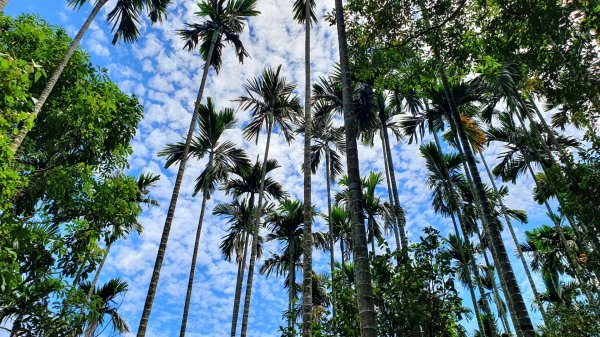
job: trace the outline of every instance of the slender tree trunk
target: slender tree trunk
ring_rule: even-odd
[[[346,264],[345,257],[345,251],[344,247],[343,238],[340,238],[340,245],[341,259],[342,269],[344,268]]]
[[[38,99],[34,106],[33,111],[28,118],[28,122],[24,123],[19,127],[19,131],[17,135],[13,140],[11,145],[11,149],[15,155],[28,132],[27,124],[30,122],[34,122],[41,111],[45,103],[61,75],[85,34],[102,7],[106,4],[108,0],[99,0],[95,5],[88,17],[79,31],[68,47],[67,51],[47,82]],[[5,3],[0,2],[0,9],[1,11],[8,1],[9,0],[0,0]]]
[[[503,325],[505,326],[505,331],[510,334],[511,333],[509,324],[506,317],[506,314],[503,307],[503,303],[501,299],[500,294],[495,280],[494,273],[492,276],[492,290],[494,294],[495,299],[494,299],[500,316],[503,321]],[[482,253],[486,267],[490,270],[497,270],[497,268],[493,268],[493,266],[490,262],[488,258],[485,248]],[[479,229],[480,228],[476,228],[476,233],[478,238],[480,242],[483,242],[483,237]],[[518,333],[522,334],[521,332]]]
[[[288,264],[289,282],[290,280],[289,288],[288,317],[288,328],[290,333],[294,327],[295,315],[294,309],[295,307],[294,303],[295,295],[295,270],[294,255],[295,253],[294,248],[294,244],[295,238],[291,236],[289,246],[290,244],[289,259]]]
[[[486,330],[484,326],[476,296],[474,290],[473,281],[472,283],[471,275],[470,266],[462,249],[464,247],[459,247],[460,251],[461,258],[463,265],[468,271],[467,281],[467,285],[469,290],[473,306],[474,312],[476,316],[478,326],[484,337],[486,336]],[[461,238],[456,221],[454,214],[451,214],[451,218],[457,239]]]
[[[396,182],[395,175],[393,160],[391,152],[391,146],[389,140],[389,136],[387,131],[387,127],[383,126],[382,131],[385,144],[384,150],[386,151],[387,164],[389,172],[392,189],[392,194],[394,198],[394,209],[400,236],[401,242],[406,256],[407,256],[407,252],[408,244],[404,224],[402,220],[400,204],[397,186]]]
[[[303,328],[302,337],[312,337],[313,310],[312,297],[312,251],[313,245],[312,222],[311,181],[311,140],[312,135],[311,88],[311,74],[310,49],[311,43],[310,39],[311,33],[311,9],[310,0],[305,1],[305,91],[304,118],[305,122],[304,153],[304,207],[303,211],[304,219],[304,231],[302,243],[303,247],[303,290],[302,294]]]
[[[371,251],[373,255],[373,258],[376,254],[375,240],[376,239],[375,234],[374,222],[369,219],[368,221],[370,233],[371,247]]]
[[[500,279],[506,294],[509,305],[514,311],[513,319],[519,326],[525,337],[531,337],[535,336],[533,327],[517,281],[511,266],[507,251],[501,236],[497,221],[492,215],[493,213],[489,201],[486,196],[483,183],[481,179],[471,147],[469,146],[468,137],[464,129],[459,113],[456,109],[450,94],[449,85],[444,71],[440,71],[444,87],[451,106],[451,119],[453,123],[460,142],[457,142],[457,147],[462,149],[467,166],[464,171],[470,171],[473,182],[476,202],[481,206],[481,217],[484,224],[490,237],[490,243],[493,248],[492,252],[501,276]]]
[[[350,199],[349,206],[352,229],[354,269],[356,286],[360,328],[361,337],[377,337],[377,332],[376,316],[374,308],[374,301],[369,262],[366,236],[362,211],[362,194],[358,154],[356,138],[357,126],[356,118],[352,104],[352,89],[349,71],[349,56],[346,35],[346,30],[342,0],[335,0],[335,6],[336,24],[338,35],[339,53],[343,92],[343,104],[345,133],[347,145],[347,154],[348,186]]]
[[[200,241],[203,222],[203,220],[205,213],[206,204],[208,197],[208,193],[203,193],[203,197],[200,216],[196,233],[193,253],[188,282],[185,302],[183,311],[182,320],[180,331],[180,337],[184,337],[186,332],[187,321],[192,293],[197,259],[198,250]]]
[[[203,94],[212,57],[217,39],[221,32],[220,30],[218,33],[213,35],[206,63],[205,64],[201,82],[194,108],[190,124],[176,178],[162,234],[148,291],[145,302],[143,311],[138,329],[137,337],[144,337],[146,333],[148,322],[157,288],[161,269],[175,212],[187,160],[190,146],[198,116],[198,110],[201,104]]]
[[[106,250],[102,259],[96,271],[96,273],[88,291],[86,295],[86,298],[85,303],[88,303],[94,291],[101,272],[105,263],[111,247],[112,246],[112,242],[107,245]],[[79,329],[75,328],[72,333],[72,337],[73,337],[77,336],[78,330]],[[80,315],[84,313],[86,307],[82,307],[80,313]]]
[[[6,6],[9,0],[0,0],[0,11],[3,11],[5,6]]]
[[[238,270],[236,285],[236,290],[235,294],[233,312],[232,316],[231,337],[235,337],[236,336],[241,294],[242,289],[247,257],[248,242],[250,238],[250,234],[252,223],[251,223],[249,228],[246,229],[245,236],[244,244],[243,259],[240,263],[240,267]],[[251,211],[254,209],[254,193],[251,193],[249,200],[249,207]]]
[[[247,331],[250,307],[252,287],[253,283],[254,271],[258,248],[259,233],[260,221],[262,214],[264,195],[264,186],[270,143],[272,128],[272,119],[269,118],[267,130],[267,140],[265,148],[259,193],[258,205],[256,212],[255,221],[252,228],[253,234],[252,246],[246,288],[243,314],[242,318],[241,337],[246,337]]]
[[[330,261],[330,266],[332,286],[332,315],[335,319],[335,315],[336,295],[337,295],[334,283],[333,282],[333,277],[335,266],[334,240],[333,229],[331,223],[332,204],[331,203],[331,189],[330,158],[330,150],[327,145],[325,148],[326,172],[327,201],[328,211],[329,227],[328,225],[329,233],[328,232],[329,239]]]
[[[545,311],[541,302],[537,288],[533,279],[528,265],[518,240],[510,219],[507,214],[507,210],[502,199],[499,196],[498,201],[504,216],[505,221],[510,233],[517,250],[518,256],[522,263],[525,272],[533,293],[536,305],[539,310],[543,320],[545,322],[546,318]],[[484,156],[482,152],[479,152],[482,163],[483,163],[489,178],[490,182],[495,193],[498,194],[498,190],[496,185],[492,174],[488,166]]]
[[[383,129],[383,125],[380,129],[380,136],[382,143],[383,154],[384,160],[384,166],[386,177],[387,189],[388,195],[388,199],[390,204],[394,210],[394,220],[397,222],[392,225],[396,246],[397,251],[401,249],[401,243],[399,231],[399,227],[400,219],[397,218],[396,210],[396,206],[394,200],[392,196],[392,191],[390,175],[390,169],[388,165],[386,146],[382,129]],[[398,256],[397,262],[399,258]]]
[[[475,262],[475,257],[474,253],[471,249],[469,238],[466,228],[463,214],[458,206],[458,197],[455,190],[450,186],[446,186],[446,190],[450,195],[452,199],[452,209],[457,213],[459,220],[460,228],[464,242],[469,250],[469,263],[465,262],[472,271],[483,305],[483,311],[491,317],[491,309],[484,292],[478,268]],[[443,150],[437,134],[434,129],[433,135],[437,149],[443,158]],[[456,225],[454,217],[452,217],[453,223],[457,237],[460,238],[461,236],[458,231],[458,227]],[[448,170],[445,163],[442,158],[442,167],[445,173],[448,177]],[[487,318],[491,324],[491,330],[495,332],[496,328],[494,321]],[[485,337],[486,333],[486,325],[483,321],[481,322],[483,329],[480,328]],[[471,285],[470,274],[468,280]],[[463,256],[463,260],[466,261],[466,257]]]

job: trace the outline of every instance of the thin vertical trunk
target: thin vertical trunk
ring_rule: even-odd
[[[347,145],[347,161],[350,216],[352,228],[354,269],[356,286],[360,328],[361,337],[377,337],[376,315],[374,307],[374,300],[368,256],[367,241],[362,211],[362,194],[357,143],[356,139],[357,127],[356,117],[352,105],[352,89],[349,71],[349,56],[347,43],[343,4],[341,0],[335,0],[335,12],[338,37],[340,64],[343,92],[343,104],[345,133]]]
[[[517,334],[521,331],[524,337],[534,337],[534,330],[517,281],[511,266],[507,251],[501,236],[497,221],[492,215],[492,209],[486,195],[483,183],[481,179],[473,153],[468,141],[468,137],[461,120],[459,112],[456,109],[450,94],[450,87],[444,71],[442,69],[440,73],[446,93],[450,103],[451,109],[451,114],[450,119],[458,137],[457,147],[461,149],[461,155],[463,155],[466,163],[465,171],[469,170],[473,182],[474,194],[475,199],[480,208],[482,221],[488,232],[496,266],[499,268],[500,279],[506,294],[511,310],[512,317],[519,327]]]
[[[330,158],[330,150],[327,145],[325,148],[326,172],[327,201],[328,210],[328,214],[329,224],[328,229],[330,257],[330,266],[332,285],[332,315],[335,319],[336,291],[335,286],[333,282],[333,277],[335,265],[334,240],[333,229],[331,223],[331,215],[332,211],[331,198],[331,189]]]
[[[271,136],[272,128],[272,119],[269,118],[267,130],[267,139],[263,161],[260,186],[259,191],[258,206],[257,206],[255,219],[252,230],[252,243],[246,289],[244,303],[244,307],[242,319],[241,337],[246,337],[247,331],[250,307],[252,289],[255,264],[257,255],[258,247],[259,233],[260,221],[262,214],[264,195],[265,180]]]
[[[478,326],[484,337],[486,336],[484,324],[482,318],[481,320],[481,315],[474,290],[473,283],[471,277],[470,266],[462,249],[463,248],[459,246],[460,250],[461,259],[464,267],[468,269],[467,274],[467,285],[470,293],[471,299],[473,306],[474,312],[476,316]],[[451,214],[451,218],[455,232],[456,237],[459,239],[461,238],[456,221],[454,214]]]
[[[90,299],[94,291],[101,272],[103,268],[112,245],[112,242],[107,245],[106,250],[102,259],[96,271],[96,273],[88,291],[86,295],[86,298],[85,303],[87,303]],[[78,330],[79,329],[75,328],[72,333],[72,337],[73,337],[77,336]],[[86,307],[82,307],[80,313],[81,316],[84,312]]]
[[[382,131],[385,144],[384,150],[386,151],[387,164],[389,172],[392,189],[392,193],[394,200],[394,209],[400,236],[401,241],[405,254],[408,254],[406,250],[408,248],[408,244],[405,229],[402,220],[398,191],[396,181],[392,155],[391,152],[391,146],[389,140],[389,136],[387,131],[387,127],[383,126]]]
[[[475,256],[470,248],[469,236],[465,225],[465,221],[462,213],[458,206],[458,197],[455,190],[450,186],[446,186],[446,190],[452,199],[452,209],[457,213],[464,244],[465,243],[469,249],[469,260],[468,267],[472,271],[475,278],[475,282],[479,291],[479,295],[483,304],[483,312],[487,314],[491,329],[495,334],[496,328],[495,323],[490,319],[492,311],[488,301],[485,296],[485,292],[481,283],[481,278],[475,262]],[[437,133],[434,129],[433,134],[436,147],[442,158],[442,168],[447,176],[449,175],[448,170],[444,161],[443,156],[444,153]],[[452,215],[452,221],[456,235],[458,238],[462,237],[460,236],[454,215]],[[484,336],[487,334],[486,325],[481,321],[480,331]],[[468,281],[471,286],[471,276],[469,275]],[[475,307],[477,315],[479,315],[476,307]],[[478,322],[482,319],[478,316]],[[466,261],[464,255],[462,260]]]
[[[345,255],[344,240],[343,238],[340,238],[340,247],[341,257],[342,271],[346,264],[345,258],[346,259]]]
[[[294,310],[295,306],[294,304],[295,292],[295,277],[294,248],[294,244],[295,238],[291,236],[289,246],[290,244],[289,259],[288,264],[289,282],[290,280],[289,288],[288,317],[288,327],[290,334],[292,330],[295,318],[295,314]]]
[[[247,257],[248,242],[250,238],[250,232],[251,228],[247,228],[245,234],[244,245],[243,258],[239,266],[236,284],[236,290],[235,294],[233,312],[232,316],[231,337],[235,337],[237,330],[237,325],[239,312],[240,302],[246,263]],[[254,208],[254,193],[251,193],[249,200],[249,208],[251,212]],[[253,224],[249,224],[250,226]]]
[[[398,225],[400,221],[397,217],[396,211],[396,206],[394,200],[392,196],[392,191],[390,175],[390,169],[388,165],[386,146],[382,129],[383,129],[383,125],[380,129],[380,136],[382,143],[383,154],[384,160],[384,166],[386,177],[387,188],[388,196],[389,203],[394,210],[394,220],[397,222],[392,225],[392,227],[395,239],[396,247],[397,251],[401,249],[401,243],[399,231],[399,227]]]
[[[311,33],[311,0],[305,0],[305,7],[305,93],[304,116],[305,124],[304,147],[304,207],[303,211],[304,219],[304,232],[302,240],[303,258],[303,290],[302,294],[303,328],[302,337],[312,337],[312,332],[313,311],[312,296],[312,251],[313,245],[312,222],[311,181],[311,139],[312,135],[311,96],[311,74],[310,49],[311,43],[310,39]]]
[[[0,0],[0,11],[3,11],[5,6],[6,6],[9,0]]]
[[[500,294],[495,279],[492,274],[492,290],[494,294],[496,304],[500,316],[503,321],[503,325],[505,326],[505,331],[510,334],[510,326],[506,318],[506,312],[505,314]],[[486,267],[490,270],[497,270],[497,268],[493,268],[493,266],[490,262],[488,258],[487,253],[484,248],[482,253]],[[480,228],[476,228],[476,234],[481,242],[483,242],[483,237],[479,229]],[[515,325],[515,329],[517,328]]]
[[[528,265],[523,253],[510,219],[507,214],[507,210],[502,199],[503,198],[498,198],[498,201],[504,216],[505,221],[517,250],[518,256],[522,263],[525,272],[532,290],[535,300],[536,305],[538,308],[544,322],[546,319],[545,311],[541,301],[534,281],[532,277],[531,272]],[[496,185],[492,174],[488,166],[484,156],[482,152],[479,152],[482,163],[483,163],[489,178],[490,182],[495,193],[498,194],[498,190]]]
[[[201,235],[203,220],[205,213],[206,204],[208,197],[208,193],[203,193],[203,197],[198,225],[196,233],[193,253],[188,282],[186,295],[182,318],[182,321],[180,331],[180,337],[184,337],[186,332],[187,321],[189,312],[189,307],[191,299],[193,287],[197,258],[198,251]]]
[[[169,236],[175,212],[187,161],[191,142],[198,116],[199,107],[200,107],[210,65],[218,36],[222,33],[219,29],[218,33],[213,35],[206,63],[205,64],[201,82],[194,108],[190,124],[178,170],[163,230],[152,275],[141,318],[138,330],[137,337],[144,337],[146,333],[149,317],[151,312],[154,299],[167,246]]]
[[[32,123],[37,118],[58,80],[81,41],[83,37],[89,28],[102,7],[106,4],[108,0],[99,0],[95,5],[88,17],[79,31],[68,47],[67,51],[49,79],[37,100],[34,106],[33,111],[28,118]],[[11,149],[15,155],[28,132],[27,123],[23,123],[19,128],[19,131],[13,140],[11,145]],[[0,2],[0,9],[1,11],[8,1],[9,0],[0,0],[5,2],[4,3]]]

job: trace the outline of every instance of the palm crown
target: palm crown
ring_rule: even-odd
[[[230,141],[219,141],[225,131],[232,128],[235,124],[235,113],[233,109],[225,109],[217,113],[210,97],[209,97],[206,105],[199,106],[199,133],[192,141],[190,148],[189,155],[200,159],[207,155],[209,158],[205,169],[196,180],[196,184],[194,190],[194,194],[201,192],[207,197],[213,192],[218,182],[224,182],[230,172],[236,171],[242,171],[249,168],[249,161],[244,151],[235,147],[235,144]],[[167,157],[166,168],[181,160],[185,144],[181,142],[178,143],[168,145],[166,149],[160,152],[159,155]]]
[[[240,62],[243,62],[244,58],[249,56],[244,47],[239,36],[242,32],[245,26],[245,18],[258,15],[260,12],[255,10],[256,0],[230,0],[226,2],[225,0],[207,0],[198,4],[199,11],[195,13],[198,17],[206,18],[204,22],[200,23],[187,24],[187,29],[179,30],[178,33],[185,42],[185,48],[192,52],[200,43],[200,48],[199,52],[203,60],[207,62],[218,72],[220,69],[222,61],[221,57],[223,48],[225,43],[233,45],[237,56]],[[211,60],[208,60],[211,45],[214,39],[215,45]]]
[[[250,109],[252,116],[251,120],[244,130],[244,134],[247,139],[255,139],[257,142],[263,123],[267,127],[268,132],[272,131],[274,126],[278,126],[286,141],[290,142],[294,139],[292,123],[297,122],[302,112],[302,108],[298,96],[292,94],[296,87],[295,82],[288,82],[285,77],[280,75],[281,65],[275,69],[268,67],[263,71],[260,77],[251,79],[244,86],[247,96],[238,97],[242,109]]]

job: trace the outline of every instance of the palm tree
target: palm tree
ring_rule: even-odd
[[[194,14],[208,19],[200,24],[187,24],[188,29],[179,31],[179,35],[186,41],[185,48],[191,51],[200,43],[200,54],[205,63],[201,82],[184,145],[172,195],[166,217],[154,267],[139,326],[137,336],[141,337],[145,336],[148,322],[157,286],[177,203],[190,148],[209,69],[211,66],[218,72],[220,68],[222,51],[225,42],[233,44],[240,62],[248,55],[239,37],[245,26],[245,17],[258,15],[260,13],[255,10],[256,0],[237,0],[229,1],[225,4],[225,0],[208,0],[199,4],[199,11]],[[226,39],[221,39],[224,34]]]
[[[311,299],[312,283],[312,222],[313,216],[311,212],[311,171],[310,173],[311,161],[312,114],[311,107],[311,78],[310,45],[311,27],[313,23],[317,21],[315,10],[315,0],[296,0],[293,7],[294,11],[294,19],[305,26],[305,93],[304,116],[304,159],[303,164],[304,186],[304,225],[306,229],[306,234],[302,243],[304,254],[304,282],[303,301],[304,305],[303,336],[308,337],[312,336],[312,304]]]
[[[257,211],[255,223],[253,227],[253,236],[257,238],[260,221],[265,188],[265,180],[271,135],[276,125],[289,143],[293,140],[293,132],[292,123],[298,120],[301,110],[299,98],[292,94],[296,86],[280,75],[281,65],[275,71],[270,67],[264,69],[260,77],[249,80],[244,86],[247,96],[243,96],[238,99],[241,109],[250,109],[252,114],[251,120],[244,130],[244,134],[247,139],[254,138],[257,143],[263,124],[266,124],[267,138],[263,160],[258,202],[259,207]],[[252,244],[242,322],[241,336],[246,337],[248,321],[256,255],[256,239]]]
[[[490,201],[486,196],[485,188],[479,174],[473,152],[472,144],[469,138],[469,132],[477,134],[477,129],[473,129],[469,114],[478,109],[474,105],[481,97],[466,83],[451,86],[444,72],[440,72],[443,85],[442,89],[430,92],[433,106],[431,114],[445,117],[449,123],[451,131],[450,136],[459,152],[478,212],[482,221],[485,235],[488,239],[495,265],[499,267],[498,272],[501,285],[507,297],[509,309],[518,334],[521,329],[526,336],[531,336],[533,329],[530,318],[509,260],[508,255],[500,234],[500,224],[493,211]]]
[[[286,285],[289,290],[289,296],[288,309],[291,314],[288,318],[288,329],[292,329],[293,325],[292,321],[294,306],[294,301],[296,297],[296,281],[295,272],[296,266],[303,252],[298,246],[306,233],[306,227],[304,223],[303,212],[303,205],[300,201],[287,199],[281,202],[276,211],[267,215],[265,222],[270,231],[266,238],[267,242],[276,240],[284,243],[283,255],[274,254],[266,260],[264,264],[260,269],[260,273],[270,274],[274,271],[278,275],[282,274],[287,266],[287,276]]]
[[[394,213],[396,221],[397,230],[399,234],[403,248],[406,249],[408,246],[404,224],[402,218],[394,167],[389,136],[390,129],[395,134],[398,140],[402,135],[400,132],[400,125],[393,120],[394,116],[400,112],[400,101],[400,97],[398,93],[395,94],[396,104],[395,110],[389,103],[388,98],[382,93],[378,93],[375,100],[375,104],[378,114],[379,126],[384,154],[386,172],[389,176],[389,182],[391,189],[393,200],[390,199],[390,202],[393,206],[395,211]],[[413,100],[409,97],[407,101],[411,105],[411,110],[418,109],[418,106],[412,106]]]
[[[344,124],[346,137],[347,167],[349,180],[350,202],[349,206],[353,237],[353,255],[361,335],[363,337],[377,337],[376,313],[374,307],[374,301],[368,255],[367,240],[363,219],[361,207],[362,194],[357,143],[357,120],[352,103],[352,89],[350,76],[349,59],[343,4],[343,0],[335,0],[335,21],[337,29],[343,97]]]
[[[331,113],[317,113],[318,118],[314,118],[312,122],[312,138],[313,144],[311,147],[311,168],[313,173],[316,173],[322,156],[325,156],[325,174],[327,193],[327,205],[328,207],[327,218],[331,218],[332,207],[331,196],[331,183],[336,177],[342,173],[343,168],[341,157],[345,152],[344,132],[343,127],[335,127],[333,124],[333,117]],[[334,245],[334,237],[332,227],[329,225],[329,240],[330,262],[331,275],[333,275],[335,262]],[[315,106],[317,111],[324,105],[317,103]],[[333,302],[335,305],[335,289],[333,289]],[[333,313],[335,316],[335,307]]]
[[[85,337],[92,337],[96,335],[97,329],[105,323],[105,317],[109,316],[112,323],[112,330],[117,333],[121,334],[129,332],[129,328],[123,318],[119,315],[118,311],[117,297],[128,290],[128,283],[120,279],[112,279],[99,288],[92,288],[90,282],[82,282],[81,289],[86,293],[91,292],[94,304],[87,317],[87,327],[84,332]]]
[[[192,258],[180,333],[180,337],[184,337],[186,328],[196,266],[196,261],[207,200],[215,189],[217,184],[225,182],[230,172],[249,169],[249,161],[244,151],[236,148],[231,141],[220,141],[225,131],[234,127],[236,122],[234,110],[229,108],[216,112],[211,98],[209,97],[206,105],[200,105],[198,112],[199,116],[198,121],[199,133],[192,141],[188,154],[198,159],[209,157],[205,168],[197,179],[193,194],[202,193],[202,202]],[[186,145],[181,143],[167,145],[169,146],[158,155],[167,157],[166,167],[181,161],[185,152]]]
[[[3,11],[5,6],[7,5],[8,1],[9,0],[0,0],[0,11]]]
[[[113,45],[120,40],[129,43],[136,41],[140,34],[138,27],[140,23],[140,14],[143,10],[147,11],[150,19],[152,23],[161,22],[166,15],[166,9],[171,0],[123,0],[117,2],[115,6],[107,15],[107,22],[112,25],[112,31],[115,33],[112,41]],[[33,110],[29,115],[28,122],[20,125],[18,134],[12,140],[11,150],[16,153],[29,131],[28,124],[33,123],[39,114],[70,59],[76,50],[85,34],[99,12],[109,0],[97,0],[91,12],[81,28],[69,45],[65,54],[53,72],[35,103]],[[68,0],[68,5],[76,9],[80,9],[89,0]],[[2,11],[8,0],[2,0],[0,3],[0,11]]]
[[[252,225],[255,214],[254,195],[259,193],[261,183],[262,169],[261,163],[257,160],[250,170],[234,171],[238,178],[230,178],[223,188],[227,194],[231,194],[237,199],[245,197],[248,201],[248,207],[252,209],[251,218],[244,226],[248,232],[244,241],[244,250],[241,264],[241,268],[239,268],[236,283],[236,290],[233,309],[231,331],[231,337],[235,337],[237,329],[237,325],[242,287],[247,258],[248,240],[249,235],[252,235]],[[276,181],[270,177],[266,177],[264,185],[265,196],[269,199],[281,200],[287,197],[287,193],[283,191],[282,186]],[[266,174],[280,167],[275,159],[267,161]],[[260,258],[262,251],[259,240],[258,247],[257,258]]]
[[[334,242],[339,240],[340,246],[340,256],[342,265],[346,265],[346,258],[348,258],[348,254],[352,249],[352,229],[349,218],[348,212],[344,208],[334,205],[331,211],[331,216],[324,215],[324,217],[332,231]]]
[[[379,219],[384,220],[386,225],[392,222],[394,225],[395,218],[393,208],[386,203],[382,203],[380,199],[375,193],[377,187],[383,180],[381,173],[370,172],[368,176],[362,178],[361,183],[363,191],[363,201],[362,201],[364,216],[367,220],[367,242],[371,243],[371,251],[375,255],[375,241],[383,237]],[[336,206],[344,206],[347,210],[349,206],[350,195],[348,187],[348,176],[343,176],[338,183],[345,188],[338,192],[335,197]],[[404,211],[400,209],[401,221],[404,221]],[[394,219],[393,221],[386,221],[389,219]]]

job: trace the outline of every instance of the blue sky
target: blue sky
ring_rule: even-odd
[[[174,180],[175,168],[163,169],[164,160],[155,156],[166,144],[179,141],[186,132],[199,83],[203,64],[199,56],[182,50],[183,44],[174,33],[188,22],[195,22],[196,1],[175,0],[169,9],[167,20],[160,26],[150,26],[146,19],[141,30],[142,36],[136,44],[112,46],[110,30],[103,18],[115,2],[110,0],[83,40],[82,46],[91,56],[93,63],[108,69],[111,79],[120,85],[123,91],[137,95],[145,108],[145,117],[133,142],[134,153],[130,159],[131,173],[152,172],[163,176],[151,195],[163,205],[145,211],[139,220],[145,228],[143,234],[118,243],[112,249],[101,278],[122,277],[130,283],[130,290],[122,301],[121,312],[133,331],[137,329]],[[257,7],[263,14],[251,19],[242,37],[251,58],[239,65],[231,47],[224,49],[222,70],[218,75],[211,71],[205,95],[213,97],[218,108],[238,107],[232,100],[243,94],[242,85],[247,79],[258,75],[265,66],[283,65],[282,72],[300,88],[304,88],[304,41],[303,28],[292,20],[292,0],[260,0]],[[188,324],[188,337],[221,336],[229,332],[237,265],[224,261],[218,246],[226,228],[225,222],[209,214],[216,203],[230,201],[222,192],[217,192],[209,202],[199,254],[198,268]],[[147,336],[174,336],[179,330],[200,200],[191,196],[193,182],[205,163],[192,161],[188,165],[163,267]],[[394,144],[393,154],[401,204],[405,208],[409,238],[417,240],[424,226],[434,226],[446,234],[451,228],[449,221],[436,216],[430,208],[430,194],[425,182],[427,172],[417,146],[403,143]],[[252,300],[249,336],[256,337],[276,336],[279,325],[283,325],[282,312],[286,307],[287,296],[282,286],[283,279],[256,276]],[[91,9],[88,4],[79,11],[69,9],[65,0],[10,0],[5,12],[10,15],[34,13],[51,23],[63,26],[71,36],[75,34]],[[277,159],[282,167],[272,174],[294,198],[302,198],[301,160],[302,138],[288,146],[282,136],[272,138],[271,157]],[[312,47],[313,80],[328,73],[337,59],[337,42],[335,29],[321,20],[313,30]],[[531,224],[516,226],[517,235],[522,238],[525,230],[547,223],[544,210],[531,199],[533,180],[525,175],[511,189],[505,203],[510,207],[527,210]],[[361,171],[363,175],[371,171],[384,172],[380,143],[376,140],[374,148],[360,147]],[[227,138],[244,147],[251,159],[262,154],[266,137],[261,137],[257,144],[243,140],[241,127],[227,132]],[[313,199],[319,210],[326,210],[325,172],[318,172],[313,179]],[[535,320],[539,317],[531,305],[532,295],[519,261],[514,259],[513,267]],[[328,256],[315,251],[314,266],[316,271],[328,271]],[[493,145],[484,154],[492,167],[503,148]],[[317,1],[317,10],[320,15],[332,10],[333,0]],[[250,117],[247,112],[239,111],[237,117],[241,126]],[[267,243],[264,255],[278,251],[275,243]],[[505,237],[508,249],[514,252],[514,245],[507,231]],[[327,230],[319,219],[315,230]],[[387,193],[380,188],[381,199],[387,199]],[[464,291],[465,304],[469,304],[468,293]],[[538,287],[542,288],[540,279],[536,276]]]

